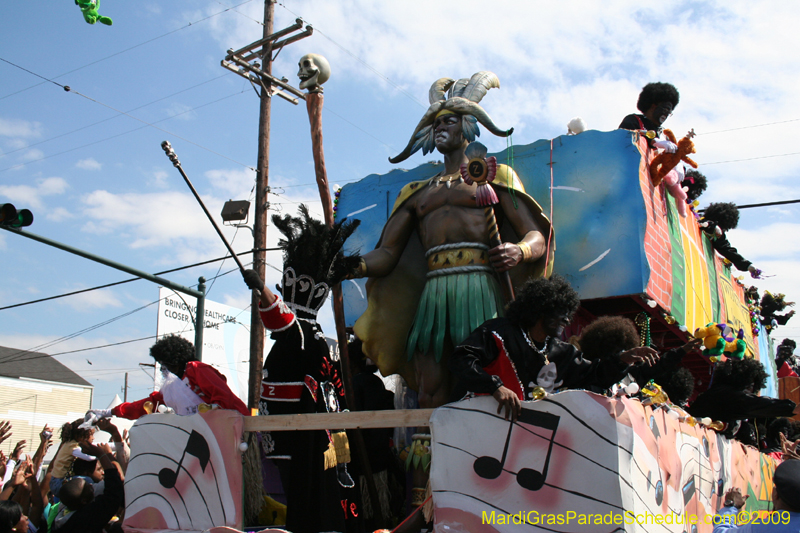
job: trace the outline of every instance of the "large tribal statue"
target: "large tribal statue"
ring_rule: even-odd
[[[444,170],[429,179],[407,184],[399,195],[376,248],[362,257],[358,276],[367,277],[368,308],[355,325],[355,333],[363,342],[364,352],[378,364],[383,374],[400,373],[411,387],[419,392],[421,407],[433,407],[447,403],[452,385],[447,363],[451,350],[487,319],[502,315],[505,304],[498,281],[498,273],[509,271],[516,287],[522,285],[526,279],[550,275],[555,244],[550,223],[535,200],[527,195],[516,173],[507,165],[498,165],[493,187],[500,202],[495,207],[501,228],[502,245],[491,247],[483,208],[476,204],[477,184],[462,179],[461,166],[469,162],[467,146],[480,135],[478,122],[497,136],[509,136],[513,130],[500,130],[478,103],[489,89],[499,87],[499,80],[494,73],[482,71],[465,80],[438,79],[429,91],[430,105],[403,152],[389,161],[401,162],[420,149],[426,154],[436,149],[444,156]]]

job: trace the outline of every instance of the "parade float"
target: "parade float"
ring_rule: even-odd
[[[498,413],[494,398],[474,397],[425,409],[315,413],[242,416],[238,411],[216,409],[187,416],[153,413],[138,419],[130,433],[131,455],[126,474],[124,530],[131,533],[182,532],[240,532],[245,528],[246,468],[256,432],[351,430],[386,427],[429,427],[431,437],[422,444],[431,461],[413,461],[414,468],[430,469],[429,516],[437,533],[537,531],[568,532],[710,532],[726,491],[736,486],[747,496],[747,515],[769,510],[775,459],[718,433],[718,421],[694,418],[654,388],[651,393],[603,395],[583,390],[561,390],[523,403],[520,416],[511,422]],[[488,90],[500,86],[491,72],[480,72],[470,79],[437,81],[431,91],[431,107],[417,127],[405,155],[425,144],[425,153],[432,151],[431,123],[444,112],[476,119],[493,134],[510,137],[507,150],[488,155],[476,144],[468,157],[485,165],[473,176],[470,169],[448,176],[438,161],[367,177],[330,194],[322,149],[322,84],[331,74],[326,60],[311,53],[300,60],[303,93],[258,68],[256,48],[302,28],[300,18],[297,24],[236,52],[230,51],[222,65],[251,81],[259,81],[269,96],[305,99],[311,124],[315,169],[328,227],[344,218],[361,220],[345,249],[367,253],[379,245],[394,212],[421,189],[467,185],[483,187],[487,166],[498,174],[494,186],[510,197],[512,208],[497,199],[473,206],[486,214],[489,234],[509,243],[523,237],[513,223],[497,225],[490,205],[499,203],[506,213],[521,206],[529,210],[547,242],[542,261],[531,270],[533,276],[563,275],[581,296],[581,309],[565,336],[576,335],[599,315],[630,316],[640,328],[643,345],[653,342],[664,350],[683,345],[695,333],[719,326],[721,339],[735,344],[726,331],[738,332],[745,356],[760,360],[770,377],[763,395],[800,399],[799,378],[776,379],[772,344],[739,277],[717,256],[675,181],[664,178],[664,164],[648,144],[652,131],[585,131],[517,146],[510,142],[511,130],[498,129],[477,104]],[[333,290],[340,344],[346,363],[345,328],[354,328],[369,309],[370,280],[352,278]],[[396,318],[410,313],[393,299],[384,299],[377,310],[395,324],[387,337],[362,324],[361,331],[372,336],[372,349],[381,352],[383,342],[405,345],[412,324]],[[426,265],[400,261],[391,283],[411,302],[419,301],[425,289]],[[708,387],[714,364],[726,356],[693,353],[682,360],[695,376],[695,395]],[[400,373],[414,389],[413,370],[402,361],[385,364],[378,358],[383,375]],[[99,2],[76,1],[88,23],[112,24],[111,19],[98,16]],[[419,256],[424,252],[418,230],[409,237],[408,248]],[[341,500],[342,513],[358,516],[361,511],[356,501]],[[508,277],[507,298],[525,281],[513,273]],[[692,152],[683,139],[677,143],[683,157]],[[184,174],[168,142],[163,148]],[[311,385],[293,382],[300,395]],[[474,119],[471,142],[480,134]],[[249,531],[282,531],[250,526]],[[229,251],[244,273],[244,268],[228,244]],[[443,299],[458,290],[442,289]],[[281,47],[301,36],[280,40]],[[261,398],[271,394],[269,382]]]
[[[132,457],[127,477],[125,530],[133,532],[178,531],[233,531],[243,529],[242,456],[246,431],[412,426],[430,426],[432,516],[436,531],[601,531],[709,531],[725,491],[736,486],[748,495],[747,512],[768,510],[775,461],[752,448],[725,438],[712,429],[713,421],[695,419],[662,398],[609,397],[573,389],[552,394],[538,401],[523,402],[523,415],[513,423],[496,414],[496,401],[487,397],[468,399],[431,410],[242,417],[239,413],[215,411],[188,417],[152,415],[139,420],[131,433]],[[641,133],[618,130],[609,132],[591,131],[514,147],[496,155],[498,162],[512,164],[526,192],[538,201],[553,224],[558,240],[554,270],[568,279],[582,297],[582,309],[571,329],[574,334],[598,315],[646,316],[647,334],[665,349],[683,344],[690,333],[711,323],[726,323],[743,331],[747,357],[759,358],[771,374],[767,394],[778,396],[769,337],[752,324],[741,281],[713,252],[694,215],[680,216],[673,197],[651,181],[649,164],[653,154]],[[375,247],[401,188],[439,173],[438,164],[430,163],[411,169],[369,176],[336,192],[336,218],[358,218],[361,223],[346,247],[366,251]],[[366,309],[365,279],[343,282],[346,326],[352,326]],[[701,389],[707,386],[713,362],[699,353],[684,358]]]

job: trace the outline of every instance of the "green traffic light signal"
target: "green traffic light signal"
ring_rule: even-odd
[[[0,225],[17,228],[29,226],[33,223],[33,215],[31,211],[27,209],[18,210],[11,204],[7,203],[0,205]]]

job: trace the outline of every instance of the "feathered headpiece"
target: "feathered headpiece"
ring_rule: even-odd
[[[313,318],[326,300],[331,286],[339,282],[358,267],[361,256],[357,253],[346,257],[342,249],[345,242],[360,224],[359,220],[342,220],[331,227],[310,216],[307,206],[300,204],[299,217],[273,215],[272,219],[274,226],[286,237],[277,243],[283,249],[284,263],[284,272],[280,289],[285,303],[297,313],[299,317]]]
[[[477,125],[477,121],[495,135],[505,137],[510,136],[514,129],[502,130],[496,126],[484,109],[478,104],[490,89],[500,87],[499,80],[495,74],[489,71],[482,71],[475,74],[469,79],[464,78],[457,81],[449,78],[441,78],[433,83],[429,91],[429,101],[431,105],[418,124],[406,148],[397,156],[389,159],[392,164],[403,161],[422,148],[424,155],[435,150],[433,123],[438,113],[448,111],[462,116],[462,128],[465,138],[471,143],[480,133]]]

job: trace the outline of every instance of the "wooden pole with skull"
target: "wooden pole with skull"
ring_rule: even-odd
[[[322,85],[329,79],[331,70],[328,62],[324,57],[317,54],[307,54],[300,59],[298,76],[301,80],[300,89],[307,89],[306,102],[309,118],[316,179],[320,195],[325,222],[331,228],[334,224],[334,211],[325,164],[322,134],[322,119],[321,115],[324,101],[323,89]],[[340,282],[332,288],[333,305],[342,374],[345,387],[345,395],[348,407],[352,409],[355,403],[354,399],[348,347],[348,338],[345,325],[342,290]],[[353,437],[352,441],[366,482],[373,513],[373,518],[377,517],[384,523],[388,518],[383,515],[371,468],[366,453],[366,447],[360,429],[347,431]]]

